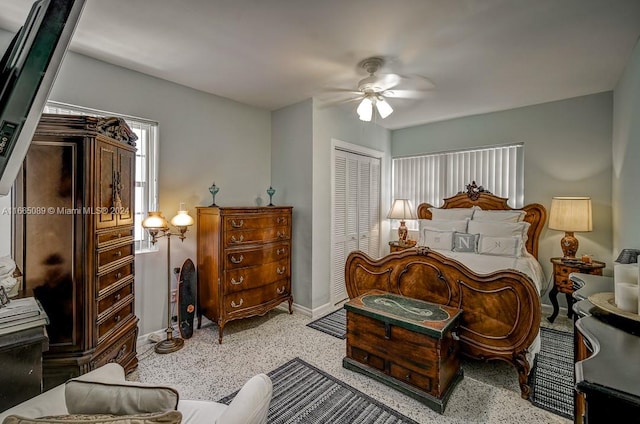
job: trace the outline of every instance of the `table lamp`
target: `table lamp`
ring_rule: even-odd
[[[406,244],[407,234],[408,236],[408,230],[405,223],[405,219],[418,219],[415,213],[412,205],[409,199],[395,199],[391,208],[387,216],[388,219],[400,219],[400,225],[398,229],[399,244],[402,245]]]
[[[592,231],[592,214],[591,201],[590,197],[552,197],[548,228],[555,230],[565,231],[565,235],[561,240],[561,247],[563,252],[564,258],[574,258],[578,249],[579,243],[577,239],[574,235],[574,232],[587,232]]]

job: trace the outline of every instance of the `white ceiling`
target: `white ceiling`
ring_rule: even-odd
[[[384,71],[428,77],[436,86],[421,100],[389,100],[396,112],[377,124],[393,129],[457,117],[511,108],[611,90],[615,87],[640,33],[640,0],[148,0],[88,0],[72,42],[73,51],[130,69],[265,109],[275,110],[319,94],[325,99],[328,88],[356,89],[357,81],[367,75],[355,65],[368,56],[381,55],[391,59]],[[0,27],[15,32],[24,21],[33,0],[0,0]],[[356,120],[355,104],[349,104],[350,110]]]

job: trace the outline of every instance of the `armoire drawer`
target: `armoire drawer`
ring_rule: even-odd
[[[278,262],[274,262],[256,266],[236,269],[224,272],[224,289],[225,293],[235,292],[263,286],[288,277],[290,272],[288,259],[284,259]]]
[[[100,296],[114,284],[132,275],[134,266],[133,259],[132,257],[132,261],[118,268],[103,275],[97,277],[97,296]]]
[[[124,228],[118,228],[120,229],[105,232],[101,232],[96,235],[97,241],[97,247],[100,248],[110,244],[122,242],[126,241],[128,242],[132,242],[134,236],[132,227],[128,227]]]
[[[242,215],[231,215],[224,218],[224,227],[227,231],[232,230],[248,230],[270,228],[277,226],[288,226],[289,218],[287,214],[279,213],[273,214],[261,214],[252,216]]]
[[[224,243],[227,248],[231,247],[257,243],[268,243],[289,240],[290,238],[290,229],[287,227],[275,227],[271,228],[251,230],[234,230],[226,231],[224,235]]]
[[[133,301],[133,279],[131,279],[129,283],[126,284],[119,289],[109,294],[98,300],[98,306],[97,310],[98,316],[98,320],[100,320],[103,314],[109,314],[111,308],[115,305],[126,300]]]
[[[131,301],[123,305],[119,309],[115,310],[98,321],[98,342],[102,341],[110,332],[112,330],[120,325],[129,319],[133,317],[133,309],[134,311],[133,298]]]
[[[235,250],[227,250],[225,253],[225,268],[227,270],[246,267],[273,262],[288,258],[290,250],[288,241],[280,243],[268,244],[255,249]]]
[[[133,255],[133,245],[129,243],[129,244],[120,245],[104,251],[98,253],[98,267],[101,268],[111,263]]]

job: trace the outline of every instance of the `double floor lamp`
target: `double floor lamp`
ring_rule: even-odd
[[[170,240],[172,235],[177,235],[182,242],[186,238],[185,234],[189,226],[194,225],[194,220],[188,213],[181,202],[180,209],[176,215],[171,220],[171,225],[175,227],[178,232],[173,234],[169,228],[168,223],[160,211],[149,212],[148,217],[143,220],[142,225],[150,234],[152,244],[155,244],[159,238],[163,237],[167,238],[167,320],[166,339],[155,344],[155,352],[162,354],[174,352],[182,348],[184,344],[184,340],[179,337],[173,337],[173,333],[171,307],[171,281]]]

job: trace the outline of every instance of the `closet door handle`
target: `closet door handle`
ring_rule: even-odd
[[[240,264],[243,260],[243,255],[239,255],[241,256],[239,258],[235,258],[235,256],[231,256],[230,259],[232,263],[236,264]]]

